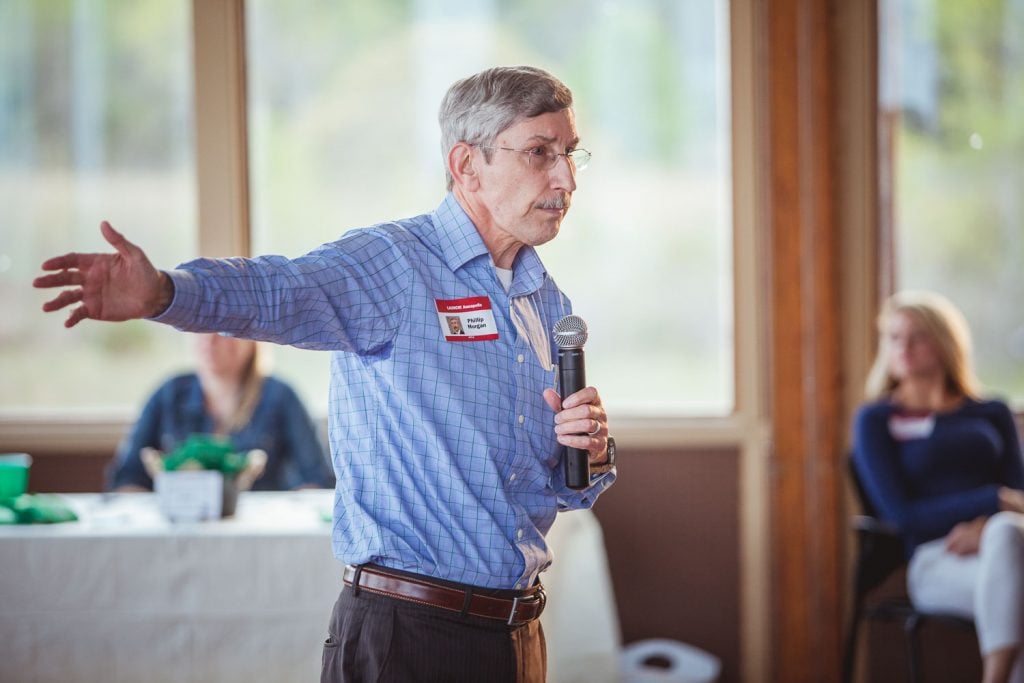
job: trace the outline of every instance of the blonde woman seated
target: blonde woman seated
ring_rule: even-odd
[[[227,437],[238,452],[261,449],[268,455],[263,473],[252,485],[253,490],[285,490],[303,487],[331,487],[334,481],[330,466],[309,415],[295,392],[286,383],[264,374],[260,367],[260,350],[256,342],[211,334],[196,335],[197,371],[169,379],[149,399],[139,419],[119,448],[110,473],[108,487],[117,491],[152,490],[153,484],[140,456],[143,449],[154,448],[167,454],[194,434],[219,435]]]
[[[854,461],[869,497],[885,519],[902,529],[909,560],[907,579],[909,596],[918,610],[952,613],[975,619],[983,662],[985,682],[1024,681],[1021,646],[1024,641],[1024,473],[1020,443],[1011,412],[1003,402],[980,399],[970,359],[970,335],[961,313],[947,300],[935,294],[907,292],[895,295],[886,303],[879,318],[879,352],[866,386],[870,402],[861,408],[855,420]]]

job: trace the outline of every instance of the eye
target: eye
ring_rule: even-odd
[[[548,153],[546,148],[541,146],[537,146],[539,147],[534,147],[527,150],[530,155],[536,157],[540,157],[547,156]]]

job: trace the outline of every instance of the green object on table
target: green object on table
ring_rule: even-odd
[[[6,453],[0,455],[0,500],[15,498],[25,493],[32,459],[29,455],[22,453]]]
[[[163,459],[165,471],[172,471],[191,468],[195,469],[216,470],[228,475],[234,475],[244,469],[248,461],[244,454],[237,453],[227,440],[206,435],[193,435]]]
[[[77,521],[78,517],[68,505],[59,496],[51,494],[24,494],[17,497],[0,500],[0,524],[44,524]]]

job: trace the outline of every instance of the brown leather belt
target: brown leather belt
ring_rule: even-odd
[[[389,572],[385,569],[370,565],[355,566],[346,565],[343,576],[344,583],[357,591],[362,590],[406,601],[435,607],[459,613],[499,620],[511,626],[521,625],[537,619],[545,608],[546,596],[543,588],[539,583],[527,590],[510,592],[510,597],[500,597],[480,592],[487,589],[463,589],[432,582],[424,577],[411,577]]]

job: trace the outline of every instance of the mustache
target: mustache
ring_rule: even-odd
[[[544,209],[555,209],[564,210],[568,208],[570,203],[570,200],[568,196],[562,196],[543,200],[535,204],[533,208]]]

